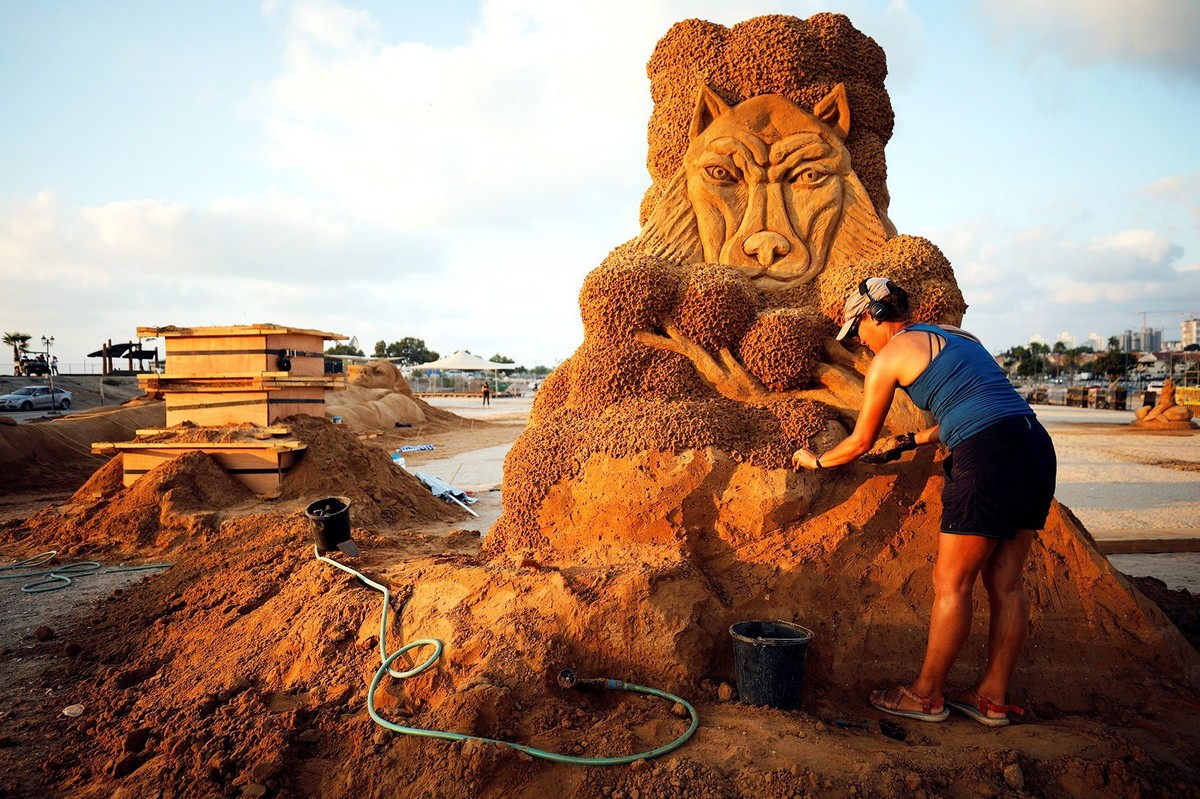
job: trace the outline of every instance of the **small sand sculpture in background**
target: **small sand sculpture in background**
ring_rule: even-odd
[[[1140,427],[1145,427],[1165,429],[1187,429],[1195,426],[1191,420],[1193,416],[1191,409],[1186,406],[1175,404],[1175,388],[1172,380],[1168,377],[1164,382],[1158,401],[1154,406],[1143,406],[1135,411],[1135,419],[1131,424]]]
[[[388,429],[399,423],[413,425],[423,423],[426,419],[424,412],[414,399],[409,385],[396,365],[384,358],[349,367],[350,385],[343,391],[326,394],[325,414],[329,417],[338,416],[347,424],[358,429]]]

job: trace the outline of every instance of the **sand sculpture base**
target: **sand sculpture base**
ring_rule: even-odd
[[[1157,418],[1150,420],[1136,420],[1130,423],[1132,426],[1144,429],[1161,430],[1184,430],[1197,429],[1197,423],[1193,420],[1166,420]]]
[[[489,588],[468,600],[452,589],[459,571],[426,580],[409,606],[423,625],[439,626],[456,640],[446,656],[469,662],[490,645],[446,626],[446,619],[460,617],[466,604],[481,621],[510,602],[540,621],[530,627],[554,642],[546,662],[691,690],[705,681],[732,679],[731,623],[756,619],[791,620],[817,632],[809,651],[808,674],[812,684],[860,694],[885,682],[909,679],[923,656],[940,522],[942,464],[929,449],[884,467],[860,466],[802,475],[735,462],[720,449],[710,448],[679,453],[649,452],[617,459],[598,454],[581,463],[574,478],[554,486],[540,507],[542,539],[508,540],[523,553],[509,563],[535,583],[517,592]],[[1144,680],[1163,680],[1200,687],[1200,657],[1155,605],[1130,588],[1067,509],[1055,503],[1045,530],[1039,534],[1025,574],[1031,609],[1031,639],[1014,679],[1014,695],[1035,706],[1080,711],[1111,703],[1138,709],[1145,701]],[[968,685],[983,664],[988,605],[982,587],[977,587],[974,631],[951,680]],[[543,651],[548,642],[531,638],[519,645],[524,652]]]

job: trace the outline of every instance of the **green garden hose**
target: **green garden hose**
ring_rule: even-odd
[[[26,583],[20,588],[23,593],[39,593],[62,589],[71,585],[74,578],[100,573],[105,574],[163,568],[168,568],[174,564],[148,564],[137,566],[112,568],[101,571],[101,563],[93,561],[81,561],[57,565],[44,570],[19,572],[12,574],[0,574],[0,579],[13,579],[35,577],[44,578]],[[13,564],[0,566],[0,572],[32,568],[47,563],[57,555],[57,550],[52,550]]]
[[[651,759],[671,752],[683,745],[695,732],[699,725],[699,715],[692,705],[680,697],[665,691],[611,679],[586,681],[611,690],[622,690],[653,695],[681,705],[687,710],[691,720],[688,729],[672,742],[649,751],[616,757],[588,757],[559,754],[516,743],[471,735],[401,726],[380,716],[375,705],[375,694],[385,674],[400,679],[417,675],[429,668],[442,655],[443,643],[436,639],[428,638],[412,641],[389,655],[386,650],[387,617],[390,604],[390,593],[387,587],[371,580],[360,572],[322,555],[318,547],[314,546],[315,557],[357,577],[366,584],[383,594],[383,600],[379,639],[381,663],[372,680],[368,692],[368,713],[383,728],[404,734],[457,741],[470,739],[507,746],[533,757],[565,764],[595,766],[616,765]],[[398,672],[391,668],[393,662],[410,650],[428,646],[433,648],[432,654],[423,662],[408,671]],[[571,674],[569,682],[575,682]]]

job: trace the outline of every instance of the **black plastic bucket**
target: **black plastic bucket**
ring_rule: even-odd
[[[328,497],[314,502],[307,506],[305,513],[313,528],[314,539],[320,551],[332,551],[338,549],[338,545],[350,539],[350,520],[349,509],[352,501],[346,497]]]
[[[733,638],[735,679],[740,700],[750,705],[765,705],[783,710],[794,710],[800,708],[803,688],[807,647],[814,636],[812,631],[795,624],[779,621],[746,621],[733,624],[729,630]]]

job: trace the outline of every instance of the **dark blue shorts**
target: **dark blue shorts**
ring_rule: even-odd
[[[945,465],[948,479],[944,490],[941,528],[943,532],[1012,540],[1019,529],[1039,530],[1044,527],[1054,494],[1056,481],[1056,455],[1049,435],[1034,416],[1006,418],[972,436],[954,448]]]

